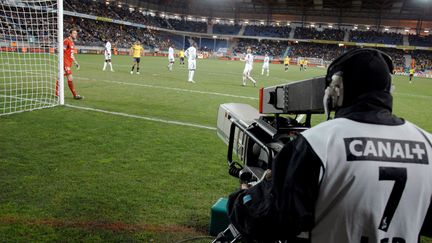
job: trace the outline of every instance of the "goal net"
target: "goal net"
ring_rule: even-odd
[[[62,43],[62,14],[57,14],[62,12],[62,0],[0,0],[0,115],[10,114],[19,112],[51,107],[63,103],[63,87],[62,66],[62,47],[60,52],[58,43]],[[55,96],[56,80],[60,81],[60,92],[59,96]]]

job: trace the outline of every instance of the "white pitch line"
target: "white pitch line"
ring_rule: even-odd
[[[87,80],[94,81],[98,81],[110,83],[114,83],[123,85],[127,85],[144,87],[162,89],[178,91],[183,92],[197,93],[204,94],[230,97],[248,99],[254,100],[258,100],[258,98],[254,97],[235,95],[223,93],[194,90],[192,90],[179,88],[175,88],[163,86],[152,85],[146,84],[142,84],[125,82],[109,80],[93,79],[85,78],[81,77],[77,77],[77,79]]]
[[[140,119],[151,121],[164,123],[169,124],[179,125],[192,127],[210,130],[216,130],[216,128],[214,127],[207,126],[196,124],[183,122],[168,120],[161,119],[157,118],[135,115],[119,112],[106,111],[106,110],[99,109],[88,107],[78,106],[67,104],[65,104],[66,107],[70,107],[72,108],[90,111],[92,111],[109,114],[113,115],[126,117]]]
[[[424,95],[414,94],[408,93],[404,93],[394,92],[394,94],[402,96],[406,96],[420,98],[431,99],[432,97],[432,96]]]

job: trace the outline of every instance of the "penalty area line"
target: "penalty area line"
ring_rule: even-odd
[[[214,127],[207,126],[191,123],[176,121],[170,120],[166,120],[158,118],[142,116],[118,112],[109,111],[95,108],[79,106],[67,104],[64,105],[67,107],[83,110],[92,111],[102,113],[131,118],[139,119],[156,122],[159,122],[167,124],[178,125],[192,127],[203,129],[212,130],[216,130],[216,128]]]

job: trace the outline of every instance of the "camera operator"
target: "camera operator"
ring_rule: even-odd
[[[335,119],[324,122],[304,132],[293,141],[285,145],[273,162],[271,176],[249,189],[244,184],[241,189],[229,196],[228,211],[231,222],[247,241],[263,241],[286,240],[290,242],[333,243],[369,243],[373,242],[406,243],[419,242],[419,236],[432,236],[432,136],[415,125],[392,114],[391,77],[393,66],[391,58],[383,52],[373,49],[357,49],[348,52],[336,59],[328,68],[326,78],[326,93],[323,104],[328,108],[326,112],[335,111]]]

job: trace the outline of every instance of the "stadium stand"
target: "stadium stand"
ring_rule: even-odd
[[[376,48],[386,53],[391,56],[392,59],[395,67],[404,67],[405,65],[405,63],[404,54],[408,54],[408,52],[406,53],[402,50],[401,49],[389,48]]]
[[[428,47],[432,47],[432,35],[423,36],[415,35],[409,35],[409,44],[415,46],[421,46]]]
[[[65,32],[73,27],[79,31],[79,37],[76,43],[77,45],[98,46],[103,46],[103,44],[106,39],[110,39],[117,48],[129,48],[134,41],[139,40],[145,47],[154,49],[155,48],[160,48],[162,49],[167,48],[170,43],[169,39],[163,40],[159,37],[158,31],[147,29],[140,29],[133,27],[92,20],[88,19],[71,17],[68,22],[64,21],[64,28]]]
[[[294,38],[299,39],[305,39],[326,40],[333,40],[342,41],[344,37],[344,32],[343,30],[335,29],[324,29],[320,31],[314,28],[298,27],[295,30]]]
[[[345,49],[344,47],[339,47],[338,45],[330,44],[304,43],[301,42],[290,45],[290,50],[289,55],[292,56],[299,57],[320,58],[329,61],[334,59],[343,53]]]
[[[154,37],[156,38],[157,36],[158,40],[159,41],[166,42],[170,44],[174,45],[174,48],[179,49],[185,49],[184,42],[184,38],[183,36],[171,34],[172,33],[160,32],[154,31],[154,33],[158,33],[158,35]]]
[[[250,26],[246,26],[244,34],[246,36],[252,36],[271,37],[275,37],[288,38],[291,30],[291,28],[287,26],[262,26],[264,25],[259,26],[253,25],[248,25]]]
[[[206,33],[207,31],[207,23],[203,22],[195,22],[183,20],[169,19],[171,20],[168,20],[172,28],[173,29],[183,31],[193,32],[202,33]]]
[[[216,47],[214,51],[217,51],[222,48],[226,48],[224,49],[228,48],[228,41],[226,40],[217,39],[216,42]]]
[[[164,19],[156,16],[146,15],[140,12],[135,10],[131,11],[130,9],[125,6],[120,7],[116,6],[108,5],[102,3],[89,0],[78,1],[65,0],[65,10],[75,12],[84,13],[96,16],[101,16],[107,18],[115,19],[133,22],[155,27],[165,28],[169,28],[167,21]]]
[[[213,27],[213,33],[216,34],[236,35],[238,35],[241,28],[241,26],[239,25],[228,25],[218,24],[214,24]]]
[[[202,38],[200,44],[199,42],[200,46],[200,50],[205,51],[213,51],[215,48],[215,40],[213,39],[206,38]]]
[[[1,39],[12,41],[20,41],[34,40],[42,36],[48,37],[50,33],[47,32],[51,29],[52,32],[52,26],[48,26],[48,23],[41,22],[41,26],[43,25],[44,27],[39,29],[35,28],[26,28],[31,25],[31,19],[37,17],[37,13],[18,13],[9,8],[6,4],[2,9],[4,11],[4,15],[0,19],[0,23],[2,27]]]
[[[23,34],[22,31],[21,32],[19,28],[11,28],[16,24],[12,22],[11,21],[10,19],[6,17],[4,18],[0,17],[0,24],[5,27],[1,29],[1,33],[0,38],[1,40],[16,41],[24,40]],[[12,34],[12,29],[15,32],[13,33]]]
[[[110,5],[107,5],[100,2],[95,2],[90,0],[76,1],[69,0],[65,0],[64,3],[64,9],[69,11],[76,12],[84,13],[97,16],[103,16],[107,18],[117,19],[121,19],[121,17],[115,12],[117,12],[114,6]]]
[[[387,44],[402,45],[403,43],[403,36],[400,34],[389,32],[367,31],[354,30],[350,30],[350,41],[362,43],[372,43]]]
[[[243,54],[246,53],[247,48],[251,48],[253,53],[256,55],[263,55],[267,53],[271,56],[275,57],[279,57],[282,56],[285,51],[287,47],[287,42],[268,40],[263,40],[259,41],[255,39],[240,39],[238,43],[238,46],[233,49],[233,53],[239,54]]]
[[[184,49],[188,47],[190,37],[184,37],[183,35],[154,30],[144,29],[112,23],[74,17],[65,17],[65,31],[73,27],[80,31],[80,36],[77,42],[78,45],[101,46],[106,38],[110,38],[116,47],[129,48],[132,42],[139,39],[146,48],[165,50],[172,43],[176,49]],[[198,33],[207,33],[207,23],[182,19],[163,18],[148,14],[129,8],[125,5],[119,7],[89,0],[79,2],[67,0],[65,6],[67,10],[96,16],[100,16],[142,24],[155,27]],[[249,46],[257,56],[267,54],[276,57],[281,57],[287,53],[291,56],[298,56],[314,58],[321,58],[329,62],[348,49],[357,47],[339,46],[335,44],[324,44],[300,42],[289,44],[283,41],[248,39],[235,39],[239,42],[232,50],[232,54],[243,54]],[[349,30],[349,40],[355,42],[401,45],[403,41],[403,35],[389,32]],[[339,29],[317,29],[313,28],[297,27],[294,31],[294,39],[343,41],[346,31]],[[249,25],[244,27],[244,36],[288,38],[292,28],[289,26]],[[415,60],[419,68],[430,68],[431,53],[427,51],[417,50],[413,52],[405,52],[399,49],[391,48],[381,48],[393,58],[396,66],[403,67],[405,63],[404,55],[411,54]],[[229,48],[228,40],[213,39],[208,37],[198,38],[193,37],[194,41],[198,43],[200,51],[215,52],[220,48]],[[216,23],[212,27],[214,34],[238,35],[242,26],[229,24]],[[432,36],[409,35],[409,45],[432,47]],[[14,34],[15,38],[25,38],[32,35],[25,32],[25,28],[22,28],[22,33]],[[4,26],[20,24],[11,22],[4,18],[0,20]],[[10,34],[5,30],[1,38],[7,38]]]
[[[428,51],[418,50],[414,50],[411,54],[412,58],[415,60],[416,69],[419,70],[423,71],[428,69],[431,70],[432,68],[432,52]]]

